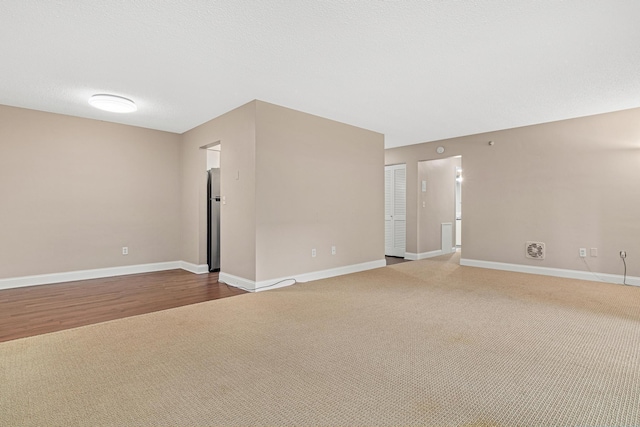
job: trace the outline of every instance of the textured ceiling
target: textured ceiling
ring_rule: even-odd
[[[621,0],[507,0],[428,1],[424,0],[262,0],[82,0],[0,0],[0,104],[16,106],[182,133],[255,98],[384,133],[389,147],[631,108],[640,106],[640,0]],[[134,99],[140,110],[128,116],[93,110],[86,101],[94,93],[112,93]]]

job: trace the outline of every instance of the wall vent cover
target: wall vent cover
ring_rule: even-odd
[[[541,260],[545,258],[545,244],[541,242],[537,242],[527,241],[526,246],[525,254],[526,258],[535,259]]]

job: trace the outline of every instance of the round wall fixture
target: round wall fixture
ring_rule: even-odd
[[[128,113],[137,111],[137,105],[131,100],[120,96],[105,94],[96,94],[89,98],[89,104],[94,107],[106,111],[120,113]]]
[[[441,146],[439,146],[438,148],[437,146],[436,152],[439,154],[443,154],[445,152],[445,148]]]

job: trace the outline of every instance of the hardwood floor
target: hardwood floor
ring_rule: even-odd
[[[196,275],[182,270],[165,271],[82,281],[0,290],[0,342],[62,330],[167,309],[247,293],[244,291],[218,282],[218,273]]]

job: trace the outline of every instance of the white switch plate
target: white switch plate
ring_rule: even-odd
[[[336,246],[332,246],[331,249],[331,253],[332,255],[336,255]]]
[[[597,257],[598,255],[598,249],[596,248],[590,248],[590,256],[593,257]]]

